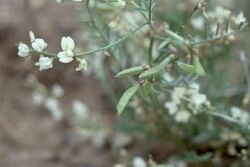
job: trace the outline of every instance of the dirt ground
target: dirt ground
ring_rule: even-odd
[[[103,115],[103,120],[109,122],[113,120],[113,114],[108,101],[103,92],[94,79],[75,72],[72,65],[64,66],[57,65],[53,70],[43,72],[39,72],[37,68],[34,68],[32,60],[25,60],[17,56],[15,44],[21,41],[28,42],[28,31],[33,30],[35,34],[47,40],[50,49],[57,49],[61,46],[59,42],[62,34],[67,35],[75,36],[78,30],[76,23],[73,3],[59,5],[53,0],[1,0],[0,3],[0,97],[0,166],[9,167],[61,167],[65,166],[76,167],[100,167],[111,166],[112,159],[105,150],[95,150],[87,143],[77,143],[65,144],[65,137],[71,133],[71,127],[63,122],[55,122],[44,108],[37,107],[33,104],[31,95],[32,89],[28,87],[25,83],[27,76],[31,73],[35,74],[41,82],[49,86],[55,83],[60,83],[65,89],[66,102],[77,98],[83,101],[89,108],[91,112],[98,112]]]

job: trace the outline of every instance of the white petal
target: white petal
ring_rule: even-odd
[[[67,49],[67,42],[66,37],[62,37],[61,42],[61,47],[63,51],[66,51]]]
[[[191,97],[191,100],[194,105],[198,108],[207,101],[207,99],[206,95],[198,93],[195,94],[194,93]]]
[[[58,56],[60,62],[65,63],[69,63],[74,60],[73,59],[72,57],[68,57],[66,52],[62,51],[63,52],[59,52],[57,56]]]
[[[33,42],[35,40],[35,36],[33,32],[31,31],[29,31],[30,42]]]
[[[35,51],[40,52],[41,52],[47,47],[47,43],[42,39],[38,38],[39,39],[35,39],[32,43],[32,47]]]
[[[178,122],[183,123],[187,123],[189,120],[191,116],[191,115],[188,111],[182,110],[178,112],[175,116],[175,121]]]
[[[55,84],[53,85],[51,90],[53,95],[56,97],[62,97],[64,93],[64,91],[62,87],[58,84]]]
[[[61,42],[61,47],[63,51],[72,50],[74,49],[75,45],[74,40],[70,37],[62,37]]]
[[[133,167],[146,167],[147,165],[145,161],[145,160],[140,157],[136,157],[134,158],[132,164],[133,162]]]
[[[23,43],[19,43],[18,48],[18,54],[20,57],[24,57],[29,56],[29,52],[30,52],[28,45],[27,45]]]
[[[51,58],[47,57],[40,56],[39,61],[35,63],[36,66],[40,66],[39,70],[44,70],[49,69],[53,67],[53,63],[52,65],[53,60]]]
[[[74,49],[75,45],[74,41],[71,37],[67,37],[67,49],[72,50]]]
[[[82,70],[86,71],[87,69],[87,63],[86,59],[82,58],[83,59],[78,59],[79,63],[78,68],[77,66],[76,71],[81,71]]]

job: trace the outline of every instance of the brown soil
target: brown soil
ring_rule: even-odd
[[[28,30],[33,29],[34,33],[46,39],[49,44],[49,48],[54,49],[59,48],[59,42],[62,35],[73,35],[79,30],[76,26],[76,20],[74,20],[73,3],[68,3],[59,5],[53,0],[1,0],[0,5],[0,103],[0,166],[11,167],[40,167],[44,166],[49,167],[77,166],[85,167],[98,166],[102,167],[109,166],[112,160],[107,151],[93,149],[88,143],[78,142],[65,143],[65,138],[73,132],[67,122],[55,122],[44,108],[37,107],[33,104],[31,95],[32,89],[25,84],[26,77],[31,73],[35,74],[41,82],[49,86],[54,83],[59,83],[65,88],[66,92],[65,105],[70,105],[71,101],[77,98],[83,101],[89,107],[91,112],[98,112],[104,116],[102,118],[104,122],[109,122],[113,120],[112,111],[110,107],[109,102],[95,80],[91,78],[75,72],[73,65],[63,66],[57,64],[53,70],[43,72],[39,72],[33,65],[32,60],[25,60],[17,56],[15,44],[19,41],[28,42]]]

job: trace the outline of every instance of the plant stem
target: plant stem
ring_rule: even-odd
[[[148,52],[148,63],[150,67],[152,66],[153,62],[152,58],[153,56],[153,47],[154,43],[153,28],[152,13],[153,4],[153,0],[149,0],[149,4],[148,15],[149,20],[147,21],[150,23],[148,23],[150,27],[151,31],[150,32],[150,40]]]
[[[140,29],[146,25],[146,23],[145,23],[129,33],[116,41],[111,43],[106,46],[91,50],[76,54],[75,56],[80,57],[82,57],[93,53],[102,51],[110,48],[114,46],[119,44],[124,41],[130,37],[135,33],[140,30]]]

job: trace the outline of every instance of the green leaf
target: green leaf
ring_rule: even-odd
[[[154,67],[147,70],[139,75],[140,80],[141,79],[145,78],[150,77],[153,75],[158,73],[164,70],[166,65],[170,63],[171,62],[171,58],[169,58],[172,56],[170,56],[166,58],[160,63],[160,64]]]
[[[141,66],[137,66],[130,68],[120,71],[115,77],[123,77],[131,75],[135,75],[140,73],[145,69]]]
[[[170,40],[166,40],[164,41],[159,45],[158,50],[161,50],[165,47],[170,43]]]
[[[146,83],[146,84],[142,86],[143,90],[143,91],[145,94],[149,94],[149,93],[151,90],[152,84],[149,82]]]
[[[195,71],[195,69],[193,65],[191,65],[181,62],[177,62],[178,67],[183,70],[189,73],[194,73]]]
[[[201,76],[205,76],[206,74],[203,67],[202,66],[200,62],[200,61],[199,57],[195,56],[193,60],[193,64],[195,71],[195,73]]]
[[[139,84],[136,85],[126,90],[120,99],[116,107],[117,111],[118,111],[118,115],[120,115],[123,111],[127,105],[130,99],[134,96],[137,91],[139,87]]]

